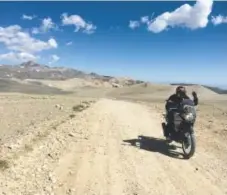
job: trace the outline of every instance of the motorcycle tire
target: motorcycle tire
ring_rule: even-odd
[[[186,139],[188,140],[184,140],[182,143],[182,147],[184,155],[185,160],[186,159],[189,159],[194,155],[196,147],[196,141],[194,133],[189,133],[188,132],[187,137]],[[188,144],[190,148],[188,152],[187,150],[187,146]],[[189,145],[188,143],[189,141]]]

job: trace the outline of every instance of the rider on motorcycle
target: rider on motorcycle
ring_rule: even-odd
[[[178,86],[176,89],[176,93],[170,96],[167,101],[165,106],[167,113],[168,122],[167,126],[167,130],[166,135],[168,141],[169,139],[170,128],[169,128],[173,120],[173,114],[169,109],[172,107],[179,107],[181,102],[185,99],[190,99],[187,95],[186,88],[183,86]],[[195,106],[198,105],[198,98],[196,92],[192,92],[194,104]]]

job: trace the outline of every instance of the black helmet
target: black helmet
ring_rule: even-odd
[[[181,97],[185,96],[186,94],[186,88],[183,86],[178,86],[176,89],[176,94]]]

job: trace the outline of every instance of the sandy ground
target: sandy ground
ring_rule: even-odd
[[[81,195],[151,195],[172,194],[181,195],[185,194],[194,195],[200,194],[213,195],[222,195],[227,194],[227,146],[224,137],[225,130],[221,129],[218,133],[205,126],[208,119],[203,117],[208,113],[198,110],[201,114],[197,126],[197,148],[195,156],[189,160],[182,159],[180,146],[175,150],[164,143],[161,127],[162,117],[162,111],[159,103],[136,103],[119,100],[102,99],[95,102],[88,102],[89,107],[80,112],[72,111],[73,102],[65,105],[63,110],[55,111],[62,113],[54,115],[61,117],[47,120],[40,119],[39,125],[28,128],[26,133],[6,142],[2,142],[0,164],[0,194],[19,195],[53,194],[58,195],[70,194]],[[213,114],[212,124],[218,123]],[[227,117],[223,113],[223,120]]]
[[[44,95],[30,95],[14,93],[11,94],[7,93],[0,95],[0,113],[2,113],[0,119],[0,143],[13,137],[16,137],[27,132],[27,130],[41,128],[40,126],[50,123],[52,121],[56,121],[61,120],[65,118],[68,118],[71,113],[73,106],[79,104],[83,100],[90,100],[94,98],[84,98],[86,97],[80,98],[71,96],[55,95],[49,96],[51,95],[42,96]]]

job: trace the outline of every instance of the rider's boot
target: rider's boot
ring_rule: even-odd
[[[167,130],[166,134],[165,138],[166,136],[166,141],[168,144],[172,142],[170,134],[170,127],[171,129],[170,124],[167,124],[166,129]]]

